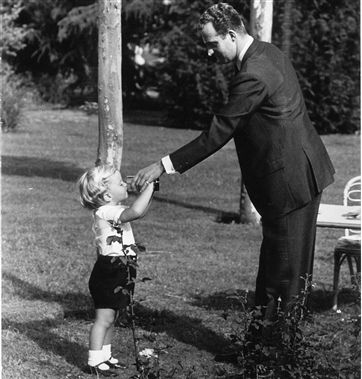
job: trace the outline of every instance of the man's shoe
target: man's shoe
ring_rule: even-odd
[[[100,367],[102,364],[106,364],[106,362],[103,362],[95,366],[92,366],[88,365],[87,368],[87,373],[95,375],[98,377],[98,376],[111,377],[115,377],[119,375],[116,372],[112,371],[109,369],[100,368]],[[111,367],[107,364],[107,365],[109,368]]]
[[[118,361],[118,360],[112,357],[111,358],[103,363],[107,364],[111,369],[125,369],[127,367],[126,364],[123,363]]]

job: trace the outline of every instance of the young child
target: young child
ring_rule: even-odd
[[[95,305],[95,321],[90,331],[89,342],[89,350],[87,371],[93,374],[107,376],[118,376],[112,369],[126,368],[118,360],[112,357],[111,350],[111,341],[113,333],[114,323],[118,314],[118,310],[126,308],[129,303],[129,295],[125,294],[119,287],[125,288],[129,291],[133,291],[135,285],[129,282],[129,274],[135,279],[136,271],[132,265],[127,268],[123,263],[127,259],[136,262],[137,258],[135,242],[130,222],[144,216],[149,206],[154,190],[154,183],[150,183],[144,191],[140,193],[131,206],[127,207],[120,203],[128,197],[127,185],[122,179],[120,172],[108,165],[102,165],[89,170],[82,175],[78,182],[80,194],[80,199],[82,206],[93,211],[93,229],[95,236],[98,257],[91,274],[89,281],[89,289]]]

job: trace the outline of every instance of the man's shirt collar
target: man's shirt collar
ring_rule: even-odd
[[[251,45],[254,40],[254,39],[252,36],[248,35],[245,38],[246,42],[237,59],[235,65],[236,65],[236,69],[239,71],[241,67],[241,63],[243,58],[244,57],[246,52]]]

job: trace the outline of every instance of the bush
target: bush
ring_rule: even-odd
[[[1,97],[2,95],[1,114],[1,129],[5,132],[12,131],[16,129],[22,119],[24,106],[24,92],[19,88],[18,81],[15,76],[11,71],[7,70],[8,71],[2,74],[2,90]]]
[[[291,59],[298,73],[308,110],[317,130],[321,133],[352,133],[360,128],[360,60],[359,3],[354,1],[348,2],[341,0],[320,0],[316,1],[295,2],[293,15]],[[274,40],[277,45],[280,39],[276,32]]]
[[[233,296],[240,301],[243,311],[238,314],[236,320],[239,326],[230,337],[237,355],[238,370],[239,378],[253,378],[263,377],[268,378],[301,379],[355,378],[354,374],[360,371],[360,334],[361,330],[360,319],[360,288],[356,287],[356,295],[355,306],[352,314],[346,314],[341,320],[337,320],[332,324],[328,320],[328,328],[337,329],[333,339],[337,340],[336,335],[339,334],[345,341],[345,348],[339,347],[338,354],[342,361],[347,363],[338,367],[324,352],[330,347],[323,345],[324,341],[319,337],[325,333],[323,325],[315,325],[306,304],[311,284],[308,278],[305,282],[305,288],[288,309],[283,311],[278,307],[276,318],[273,322],[263,319],[261,306],[251,310],[247,309],[247,296]],[[336,344],[332,340],[331,345]]]
[[[62,104],[66,105],[70,103],[70,98],[75,93],[74,89],[72,92],[69,88],[72,82],[72,78],[67,77],[60,73],[58,73],[55,75],[51,75],[47,73],[42,74],[33,78],[35,84],[38,92],[43,101],[55,104]]]

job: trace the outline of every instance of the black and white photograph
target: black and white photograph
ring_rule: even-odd
[[[1,318],[1,378],[6,379],[80,379],[108,377],[126,379],[361,379],[361,270],[360,5],[359,1],[331,0],[1,0]]]

